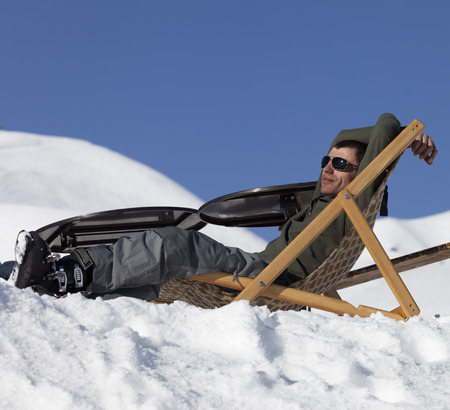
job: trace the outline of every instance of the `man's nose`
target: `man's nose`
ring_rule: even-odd
[[[324,172],[329,173],[333,173],[334,171],[334,167],[333,169],[332,164],[331,159],[323,169]]]

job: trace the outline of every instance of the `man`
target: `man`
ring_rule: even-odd
[[[23,231],[19,234],[16,245],[16,262],[10,279],[19,288],[31,287],[38,293],[58,296],[83,290],[86,297],[106,297],[129,296],[150,300],[157,298],[161,284],[168,279],[191,276],[204,273],[219,271],[241,276],[256,277],[278,253],[310,223],[332,200],[342,190],[400,133],[401,126],[393,114],[383,114],[374,126],[341,132],[335,139],[327,156],[322,159],[322,173],[310,206],[289,220],[283,228],[280,236],[269,244],[261,253],[248,253],[236,248],[225,246],[201,233],[172,227],[158,228],[143,232],[130,238],[121,238],[112,246],[98,246],[86,249],[79,249],[58,261],[54,259],[45,242],[34,232],[30,233]],[[291,265],[277,281],[286,284],[305,277],[321,264],[336,247],[351,225],[344,213],[334,221]],[[413,153],[431,165],[437,154],[437,150],[431,138],[422,132],[411,146]],[[380,177],[358,197],[357,202],[361,209],[365,207],[380,182]]]

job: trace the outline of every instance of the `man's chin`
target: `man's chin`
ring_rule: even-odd
[[[331,198],[335,198],[337,194],[334,192],[329,191],[325,189],[322,189],[321,192],[321,194],[327,197]]]

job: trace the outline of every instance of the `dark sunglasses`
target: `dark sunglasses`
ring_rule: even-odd
[[[335,157],[331,158],[330,156],[324,156],[322,159],[321,164],[321,168],[325,168],[331,159],[332,166],[335,170],[340,171],[348,171],[348,167],[351,166],[355,168],[355,169],[359,168],[357,166],[350,163],[346,160],[340,157]]]

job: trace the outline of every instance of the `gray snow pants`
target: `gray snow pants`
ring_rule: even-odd
[[[233,247],[228,247],[197,231],[185,230],[175,227],[165,227],[142,232],[130,238],[124,237],[118,240],[114,245],[108,246],[102,245],[86,249],[94,263],[92,283],[87,287],[86,296],[91,297],[101,296],[105,298],[111,298],[119,296],[129,296],[147,300],[152,300],[158,297],[160,286],[164,281],[173,278],[181,278],[199,274],[219,271],[242,276],[255,277],[267,266],[267,262],[260,258],[258,254],[248,253]]]

